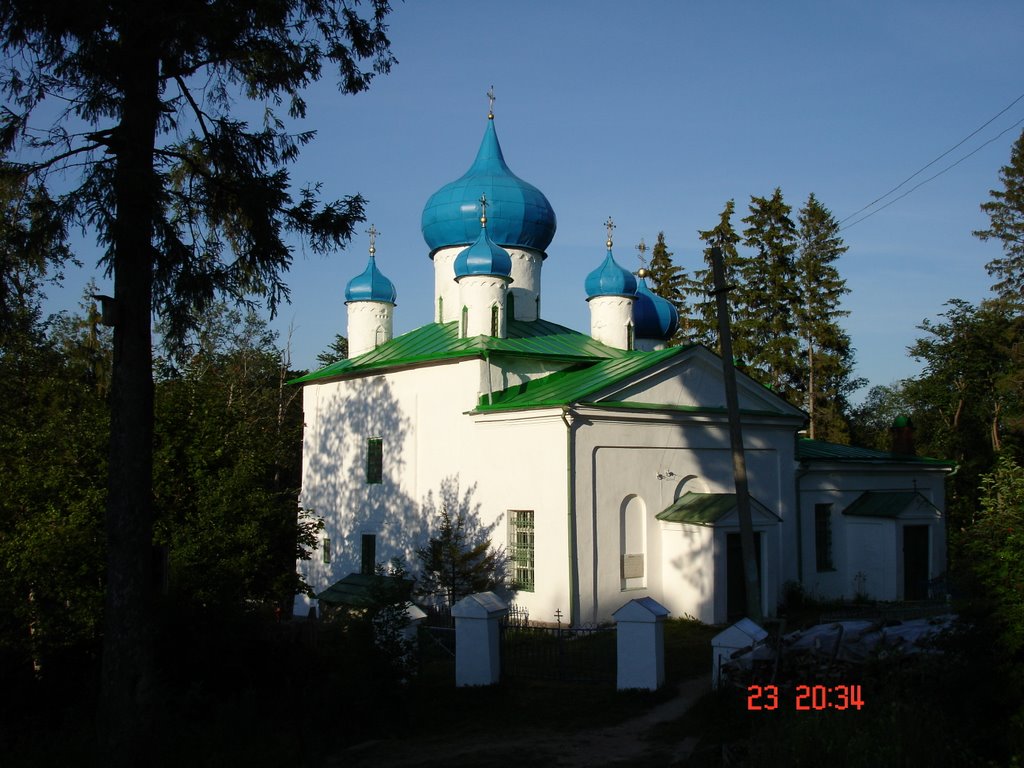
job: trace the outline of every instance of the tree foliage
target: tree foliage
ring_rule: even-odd
[[[735,200],[728,200],[724,207],[717,225],[712,229],[698,232],[698,237],[707,244],[703,253],[706,267],[696,271],[692,290],[694,311],[693,326],[693,339],[719,353],[717,309],[714,294],[714,283],[711,265],[711,248],[718,246],[722,252],[723,264],[726,286],[735,287],[740,279],[739,272],[740,257],[737,248],[741,240],[732,223],[732,218],[735,213]]]
[[[849,336],[840,325],[840,319],[850,314],[841,308],[842,297],[849,291],[835,263],[848,250],[839,233],[839,225],[829,210],[822,205],[812,193],[798,214],[798,247],[795,268],[797,287],[797,300],[794,306],[796,329],[801,350],[798,389],[802,394],[802,404],[808,413],[808,437],[844,443],[849,441],[847,420],[850,409],[848,396],[865,382],[853,377],[853,352]]]
[[[168,587],[179,604],[236,611],[258,602],[289,606],[300,585],[294,566],[296,557],[308,557],[315,542],[316,521],[304,518],[296,530],[296,498],[300,481],[302,428],[301,391],[284,383],[295,374],[287,369],[287,352],[276,347],[277,337],[259,316],[220,305],[186,341],[187,356],[177,368],[164,361],[156,387],[156,439],[154,492],[157,515],[156,540],[168,548]]]
[[[316,358],[317,365],[322,368],[344,359],[348,358],[348,339],[339,333],[335,337],[334,341],[323,351],[318,354]]]
[[[44,325],[41,320],[2,335],[0,346],[0,435],[0,474],[3,478],[0,516],[0,676],[23,676],[32,671],[45,678],[51,676],[51,661],[59,657],[75,658],[80,666],[99,640],[103,590],[103,507],[105,498],[106,444],[109,423],[103,394],[108,384],[109,335],[96,329],[97,310],[90,300],[84,317],[61,316]],[[25,297],[28,308],[38,304],[38,293]]]
[[[999,175],[1003,188],[990,190],[991,199],[981,205],[982,211],[988,215],[990,224],[987,229],[975,231],[974,235],[985,241],[992,239],[1000,241],[1005,255],[989,262],[986,267],[990,275],[999,281],[992,287],[999,298],[1019,307],[1024,300],[1024,131],[1012,147],[1010,163],[1001,169]]]
[[[472,503],[472,487],[460,499],[458,483],[450,478],[442,482],[439,502],[434,515],[436,530],[427,543],[415,551],[421,567],[416,590],[429,599],[441,599],[450,607],[464,597],[475,593],[499,589],[505,585],[505,562],[503,551],[492,549],[490,538],[491,529],[480,527],[479,517]],[[434,509],[433,497],[429,496],[426,506],[429,511]]]
[[[966,554],[967,566],[978,581],[985,599],[993,608],[1006,652],[1012,656],[1024,650],[1024,468],[1008,453],[1002,453],[991,472],[981,476],[979,510],[971,524],[960,535],[960,543]]]
[[[303,87],[321,78],[325,64],[337,71],[341,92],[357,93],[394,63],[386,33],[387,0],[370,0],[365,16],[353,5],[327,0],[270,0],[266,2],[144,3],[124,1],[70,5],[62,0],[10,0],[0,6],[0,28],[5,59],[0,84],[9,101],[0,114],[0,151],[19,150],[21,161],[4,161],[1,175],[53,196],[55,216],[90,230],[105,249],[102,265],[113,276],[116,317],[113,342],[107,536],[108,570],[101,721],[109,760],[131,764],[145,741],[144,725],[155,720],[151,585],[153,398],[151,320],[154,313],[163,319],[170,340],[184,340],[191,322],[222,295],[241,302],[263,296],[272,309],[288,295],[282,276],[292,258],[286,235],[300,236],[318,253],[345,245],[362,214],[363,200],[358,195],[324,203],[313,185],[294,193],[286,167],[312,138],[312,132],[291,132],[276,111],[283,105],[291,119],[304,116]],[[232,113],[238,95],[264,106],[262,122],[252,127]],[[54,171],[69,172],[78,185],[56,194],[46,188]]]

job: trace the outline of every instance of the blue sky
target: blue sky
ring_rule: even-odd
[[[360,96],[340,96],[328,78],[310,91],[308,119],[300,126],[318,133],[292,171],[296,183],[321,181],[326,198],[358,193],[368,198],[368,220],[348,250],[326,258],[298,252],[289,277],[293,304],[283,307],[274,326],[290,337],[294,367],[306,368],[345,326],[344,286],[365,265],[370,222],[377,226],[377,264],[397,286],[396,334],[431,321],[432,266],[419,229],[422,208],[430,194],[468,169],[486,125],[486,88],[494,84],[497,132],[510,168],[546,193],[559,220],[543,273],[542,316],[585,332],[590,326],[582,280],[604,258],[605,218],[614,217],[616,260],[635,269],[635,243],[663,232],[677,263],[689,270],[702,266],[697,230],[713,227],[728,198],[744,216],[751,195],[766,196],[778,185],[795,212],[812,191],[840,220],[857,211],[957,143],[1024,93],[1024,2],[593,2],[435,0],[395,4],[389,30],[398,65]],[[935,316],[951,296],[978,302],[991,284],[983,266],[1001,250],[970,235],[988,222],[979,209],[1024,125],[1023,99],[980,133],[902,188],[901,193],[1006,130],[968,159],[898,202],[842,232],[849,250],[838,265],[849,286],[846,326],[857,350],[857,374],[881,385],[918,373],[920,366],[906,354],[922,319]]]

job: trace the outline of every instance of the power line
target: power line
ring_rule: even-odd
[[[1024,118],[1018,121],[965,155],[932,176],[920,182],[902,194],[846,226],[841,226],[840,231],[847,229],[863,221],[905,197],[924,185],[947,172],[985,147],[998,139],[1024,122]],[[846,221],[851,217],[848,217],[842,221]]]
[[[961,146],[1009,110],[1024,98],[1022,93],[1007,106],[963,139],[902,181],[897,185],[858,210],[844,218],[838,223],[841,225],[873,206],[899,189],[940,160]],[[1000,137],[1020,123],[1018,122],[964,157],[895,199],[870,214],[859,219],[848,226],[852,226],[883,209],[897,200],[901,199],[911,192],[949,170],[963,160],[972,155],[980,149]]]

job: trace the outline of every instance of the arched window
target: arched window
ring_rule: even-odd
[[[496,304],[491,306],[491,316],[490,335],[496,338],[499,334],[499,309]]]
[[[646,587],[646,565],[645,504],[639,496],[632,494],[624,498],[620,506],[620,530],[621,588],[625,590]]]
[[[627,350],[634,350],[634,327],[632,323],[627,323]]]

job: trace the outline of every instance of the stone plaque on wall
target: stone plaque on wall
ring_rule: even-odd
[[[644,574],[644,554],[626,554],[622,556],[622,578],[626,579],[639,578],[643,578]]]

